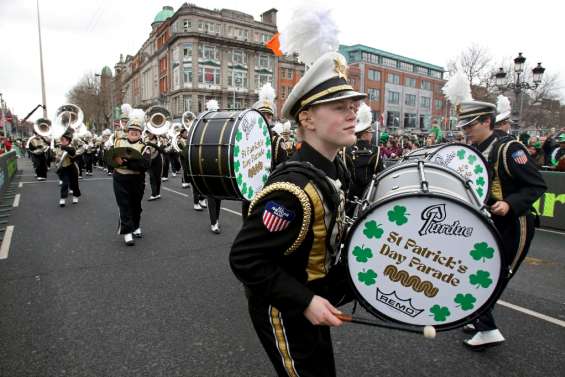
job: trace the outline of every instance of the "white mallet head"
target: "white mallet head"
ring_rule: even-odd
[[[436,337],[436,331],[434,327],[429,325],[428,325],[424,327],[423,332],[425,338],[427,338],[432,339]]]

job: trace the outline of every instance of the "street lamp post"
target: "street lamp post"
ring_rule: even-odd
[[[527,82],[520,76],[523,74],[525,65],[526,58],[525,58],[520,51],[519,56],[514,59],[514,72],[516,77],[515,82],[507,83],[507,74],[501,66],[498,72],[494,75],[496,80],[496,85],[502,93],[507,90],[513,90],[515,97],[514,106],[519,110],[516,112],[518,114],[517,118],[513,119],[514,126],[518,127],[521,119],[522,105],[523,100],[522,93],[525,90],[536,90],[541,83],[545,69],[542,66],[540,61],[536,67],[532,69],[532,83]]]

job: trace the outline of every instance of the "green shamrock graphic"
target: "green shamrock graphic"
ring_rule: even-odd
[[[358,280],[368,286],[375,284],[377,276],[377,275],[371,268],[367,271],[363,270],[363,272],[359,272],[358,275]]]
[[[487,271],[482,270],[478,270],[475,274],[470,275],[469,279],[470,283],[471,284],[476,286],[476,288],[483,287],[483,288],[487,288],[491,285],[493,281],[490,277],[490,273]]]
[[[376,221],[372,220],[365,223],[365,228],[363,232],[367,238],[375,238],[379,239],[383,235],[384,231],[381,227],[381,224],[377,224]]]
[[[479,186],[484,186],[486,182],[485,181],[483,177],[482,176],[480,177],[476,180],[476,184]]]
[[[437,304],[430,308],[430,312],[434,315],[434,320],[439,322],[443,322],[444,321],[449,317],[451,313],[447,307],[441,307],[441,306]]]
[[[265,183],[266,183],[268,179],[268,175],[266,174],[265,173],[262,177],[262,182]]]
[[[408,218],[407,217],[408,213],[406,213],[406,208],[407,207],[395,205],[393,209],[387,212],[389,221],[394,222],[399,226],[404,224],[408,222]]]
[[[484,192],[484,191],[482,187],[479,187],[476,191],[479,197],[482,197]]]
[[[481,174],[484,170],[482,166],[480,165],[476,165],[474,169],[474,173],[477,174]]]
[[[249,187],[247,194],[248,199],[249,198],[253,197],[254,193],[254,191],[252,187]]]
[[[271,150],[269,150],[271,149],[267,150],[266,155],[267,159],[271,159]]]
[[[259,117],[258,119],[258,123],[261,128],[264,128],[265,126],[265,122],[263,118],[264,117]]]
[[[247,195],[248,187],[247,188],[247,183],[243,183],[241,192],[242,192],[243,195]]]
[[[463,160],[465,156],[466,153],[464,149],[462,149],[457,152],[458,159]]]
[[[474,260],[481,260],[481,258],[484,263],[486,259],[490,259],[492,258],[494,254],[494,250],[493,248],[488,246],[489,245],[485,242],[479,242],[481,243],[476,243],[474,244],[474,248],[470,253]]]
[[[369,259],[373,257],[372,250],[369,248],[365,248],[363,244],[360,248],[360,246],[356,246],[353,251],[352,253],[356,258],[357,262],[361,262],[364,263],[368,261]]]
[[[461,294],[457,294],[454,300],[455,303],[460,304],[457,306],[460,306],[462,310],[466,311],[467,310],[473,309],[476,299],[472,294],[464,294],[466,295]]]
[[[238,130],[236,134],[236,138],[235,136],[237,142],[241,141],[243,136],[241,131]]]
[[[272,142],[271,141],[270,137],[266,137],[266,146],[269,147],[270,147]],[[267,136],[266,134],[265,136]]]
[[[234,148],[234,157],[238,157],[239,155],[240,150],[239,145],[235,145]]]
[[[238,186],[242,186],[241,185],[243,181],[243,178],[241,173],[239,173],[236,178],[236,183],[237,181]]]
[[[474,163],[477,159],[478,158],[474,155],[469,155],[468,158],[469,165],[470,163],[471,165],[474,164]]]
[[[240,168],[240,161],[238,160],[237,159],[234,163],[234,168],[235,172],[238,172]]]

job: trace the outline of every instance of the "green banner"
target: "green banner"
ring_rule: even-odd
[[[15,174],[17,170],[17,155],[15,150],[13,150],[0,156],[0,191],[4,191],[5,187],[7,186]]]
[[[561,230],[565,230],[565,172],[556,172],[542,171],[541,173],[545,181],[548,188],[544,195],[539,200],[534,203],[534,207],[540,215],[541,225],[543,227],[553,228]]]

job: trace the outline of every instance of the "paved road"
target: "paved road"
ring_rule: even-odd
[[[116,234],[117,210],[109,178],[100,171],[80,182],[83,197],[77,206],[58,207],[58,186],[51,171],[47,182],[35,183],[28,159],[20,160],[21,201],[8,220],[14,230],[8,258],[0,261],[0,376],[273,376],[273,371],[251,327],[241,286],[229,270],[227,255],[241,222],[240,216],[225,210],[221,214],[222,234],[210,233],[207,213],[192,211],[191,191],[180,189],[180,179],[174,178],[164,184],[161,201],[143,202],[142,226],[146,235],[135,247],[126,247]],[[333,331],[337,367],[339,376],[561,376],[565,367],[565,327],[498,304],[495,314],[507,341],[503,346],[481,353],[470,352],[460,344],[465,335],[458,330],[440,334],[434,341],[419,336],[354,325],[346,325]],[[565,322],[565,235],[538,231],[528,260],[502,297],[504,301]],[[224,208],[239,212],[239,202],[223,202]]]

